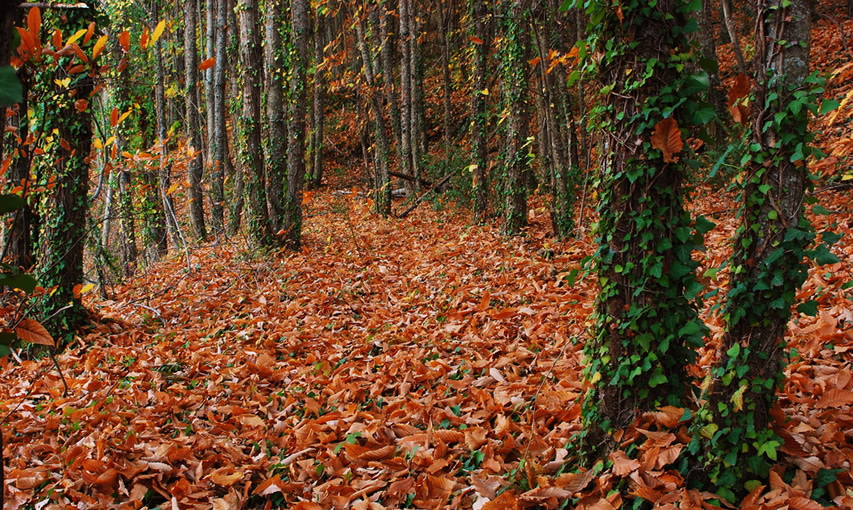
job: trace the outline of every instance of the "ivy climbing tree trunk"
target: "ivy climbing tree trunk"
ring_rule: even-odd
[[[226,53],[232,72],[228,74],[228,84],[230,100],[226,102],[228,110],[234,114],[242,110],[240,76],[240,33],[237,20],[235,0],[225,0],[227,7],[227,35]],[[232,166],[233,172],[233,185],[230,195],[230,212],[227,232],[232,235],[239,231],[242,220],[245,196],[245,171],[240,163]],[[231,145],[235,157],[240,161],[238,128],[231,137]],[[235,119],[232,124],[236,127],[239,121]]]
[[[489,47],[487,28],[489,9],[485,0],[471,0],[471,16],[474,24],[472,40],[474,55],[474,64],[473,87],[471,95],[471,121],[473,162],[472,173],[472,186],[474,197],[473,204],[474,214],[478,221],[484,222],[488,214],[488,196],[489,186],[487,181],[488,151],[487,143],[488,117],[488,98],[489,94],[486,83]]]
[[[599,228],[599,246],[596,258],[600,292],[597,302],[593,338],[583,348],[588,363],[584,373],[593,386],[584,399],[583,421],[587,437],[587,452],[593,460],[605,456],[618,444],[610,433],[628,427],[639,413],[669,404],[686,408],[690,384],[685,367],[695,359],[695,349],[702,345],[704,328],[692,301],[701,289],[693,273],[697,263],[690,258],[711,223],[704,220],[693,223],[682,199],[683,129],[694,123],[689,113],[703,87],[692,86],[696,78],[678,71],[679,57],[690,48],[683,29],[689,9],[687,0],[656,3],[642,2],[622,6],[621,20],[609,1],[596,2],[590,15],[602,18],[590,36],[597,49],[605,44],[610,48],[599,65],[600,79],[606,84],[602,118],[604,145],[611,150],[603,167]]]
[[[746,492],[743,483],[751,479],[765,479],[782,443],[770,427],[771,415],[783,379],[785,336],[796,294],[808,275],[803,256],[816,255],[818,262],[830,262],[835,258],[824,248],[810,254],[807,248],[815,234],[804,216],[805,191],[810,184],[805,161],[811,153],[808,146],[812,136],[808,131],[808,115],[816,106],[816,80],[809,79],[809,6],[806,0],[758,0],[754,67],[757,78],[752,91],[752,157],[743,174],[741,221],[729,266],[732,274],[724,314],[726,325],[721,359],[713,370],[714,382],[701,422],[711,463],[709,477],[724,497]]]
[[[502,155],[502,172],[501,187],[504,201],[503,208],[504,223],[503,230],[506,235],[518,235],[527,224],[527,192],[524,180],[529,163],[525,148],[527,133],[526,121],[528,117],[526,65],[525,56],[527,40],[527,12],[522,0],[504,0],[500,2],[502,17],[503,39],[500,47],[501,67],[501,74],[503,81],[503,106],[506,117],[506,139]]]
[[[362,58],[362,68],[367,87],[366,100],[373,117],[375,145],[374,171],[372,176],[374,205],[376,212],[384,216],[389,216],[391,212],[391,205],[389,163],[389,150],[384,119],[384,114],[376,82],[376,72],[366,36],[364,24],[367,12],[356,19],[357,42]]]
[[[185,97],[185,131],[188,145],[194,152],[189,162],[187,172],[190,185],[190,199],[189,210],[194,233],[197,239],[203,239],[207,237],[204,213],[202,187],[202,177],[203,169],[201,155],[202,151],[201,122],[197,100],[198,92],[198,61],[196,37],[197,20],[198,16],[197,5],[195,1],[189,0],[184,5],[184,20],[185,24],[184,37]]]
[[[309,5],[307,0],[291,0],[291,13],[292,35],[294,52],[291,64],[291,102],[290,107],[287,152],[288,171],[283,224],[285,243],[290,249],[297,249],[301,246],[302,223],[302,196],[306,167],[305,159],[306,149],[306,135],[305,131],[306,121],[308,42],[310,35]]]
[[[119,232],[119,252],[123,277],[130,277],[135,273],[138,255],[136,232],[136,215],[133,204],[133,176],[129,167],[129,161],[117,160],[117,168],[113,169],[117,172],[115,183],[118,192]],[[115,107],[121,113],[132,111],[134,103],[130,100],[128,87],[130,83],[130,78],[128,68],[127,51],[123,49],[116,37],[115,42],[116,58],[118,62],[116,76],[115,94],[113,100]],[[115,127],[116,143],[119,154],[129,151],[128,142],[128,136],[133,128],[129,123],[130,117]]]
[[[40,285],[48,289],[56,288],[44,296],[40,304],[42,317],[50,320],[42,323],[57,337],[70,340],[70,333],[85,322],[87,314],[78,294],[74,294],[74,286],[83,282],[83,256],[86,239],[88,208],[89,159],[92,145],[92,106],[88,102],[84,109],[78,99],[88,98],[94,87],[93,79],[85,73],[72,74],[68,87],[59,84],[67,75],[65,70],[72,58],[62,57],[55,68],[55,75],[47,79],[45,86],[51,88],[55,103],[51,118],[59,143],[51,159],[55,185],[46,205],[44,217],[44,230],[39,257],[38,278]],[[85,30],[94,19],[94,3],[89,2],[85,8],[67,10],[57,26],[65,33],[75,33],[79,30]]]
[[[285,222],[285,193],[288,163],[287,151],[289,142],[285,101],[285,88],[284,69],[290,67],[285,51],[281,30],[285,23],[282,13],[282,0],[266,0],[264,53],[266,109],[266,133],[265,148],[268,185],[268,198],[271,224],[273,232],[281,231]]]
[[[239,121],[238,140],[241,166],[238,170],[246,173],[248,180],[247,193],[249,209],[248,225],[250,241],[257,247],[271,246],[273,242],[272,232],[267,205],[266,179],[262,149],[261,124],[261,92],[263,85],[261,52],[257,0],[239,0],[236,8],[239,14],[240,46],[240,69],[242,76],[242,111]]]

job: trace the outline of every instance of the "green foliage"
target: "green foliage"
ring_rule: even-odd
[[[695,129],[707,122],[708,105],[702,98],[709,81],[705,73],[690,74],[692,56],[686,34],[695,28],[687,20],[694,7],[691,2],[679,1],[668,11],[652,3],[626,2],[618,15],[610,2],[586,2],[591,21],[589,38],[579,46],[583,62],[582,72],[601,79],[603,100],[592,113],[592,126],[605,134],[605,170],[597,187],[601,188],[598,251],[594,259],[601,289],[598,299],[594,339],[583,348],[587,361],[585,376],[594,385],[584,400],[583,417],[593,457],[603,440],[599,435],[628,425],[636,410],[651,410],[667,404],[685,407],[691,384],[684,367],[693,361],[707,331],[696,311],[702,287],[693,272],[699,264],[690,257],[694,251],[703,249],[703,236],[714,224],[702,217],[693,219],[684,207],[681,189],[684,171],[699,165],[683,147],[684,129]],[[655,33],[655,45],[650,45],[637,34]],[[664,131],[663,142],[655,141]]]

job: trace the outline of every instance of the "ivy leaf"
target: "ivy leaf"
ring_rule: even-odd
[[[22,101],[23,97],[23,91],[22,86],[13,68],[10,65],[0,66],[0,106],[8,106]]]
[[[832,246],[842,238],[842,235],[835,232],[831,232],[827,231],[822,234],[822,241],[828,246]]]
[[[23,199],[19,195],[13,194],[4,194],[0,196],[0,214],[3,214],[15,211],[23,207],[25,203]]]
[[[6,287],[21,290],[30,295],[34,291],[37,284],[36,280],[31,276],[26,274],[4,273],[0,273],[0,287]]]
[[[665,162],[677,162],[679,158],[675,155],[682,151],[683,146],[683,142],[677,122],[673,117],[662,120],[656,124],[651,139],[652,147],[661,151]]]
[[[797,306],[797,310],[798,312],[808,316],[815,317],[818,311],[818,302],[814,300],[809,300],[809,301],[802,303]]]
[[[666,383],[668,380],[666,376],[665,376],[659,366],[658,368],[656,368],[649,381],[649,387],[653,388],[659,385]]]
[[[829,99],[822,101],[818,115],[824,115],[834,110],[840,106],[840,102],[832,99]]]

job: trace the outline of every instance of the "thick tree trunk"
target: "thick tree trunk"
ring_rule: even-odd
[[[380,52],[385,100],[388,105],[394,146],[399,164],[402,165],[403,157],[401,142],[401,116],[397,92],[395,85],[394,50],[396,45],[391,22],[384,6],[380,6],[378,10],[379,16],[381,47]]]
[[[288,147],[290,140],[288,136],[287,115],[285,104],[285,83],[283,69],[287,66],[292,68],[293,62],[285,62],[285,47],[282,40],[281,27],[284,23],[282,12],[282,0],[266,0],[264,54],[266,110],[265,124],[267,128],[266,133],[265,147],[268,188],[267,196],[273,233],[281,231],[286,221],[285,202],[285,192],[288,167]]]
[[[190,201],[189,210],[194,233],[197,239],[203,239],[207,237],[203,205],[202,180],[203,169],[201,153],[203,153],[198,97],[198,60],[196,40],[197,13],[195,1],[189,0],[184,6],[185,27],[184,36],[184,55],[185,77],[185,132],[189,147],[195,152],[189,162],[187,171],[190,185]]]
[[[754,100],[752,106],[753,126],[752,143],[761,149],[760,157],[755,155],[743,178],[745,203],[740,214],[742,223],[729,266],[732,274],[724,316],[727,320],[720,361],[712,373],[715,377],[710,397],[711,423],[719,429],[720,444],[716,445],[716,453],[734,452],[711,475],[712,481],[727,485],[714,478],[724,470],[736,470],[738,484],[756,477],[766,478],[771,462],[777,457],[760,448],[769,441],[778,440],[771,428],[771,411],[782,383],[786,332],[796,294],[807,277],[807,267],[803,262],[804,252],[813,235],[804,213],[804,199],[809,177],[802,152],[809,141],[807,107],[795,112],[788,104],[808,86],[810,21],[807,0],[759,0],[757,12]],[[728,486],[737,492],[741,486]]]
[[[600,25],[595,28],[599,38],[619,49],[601,61],[601,80],[612,85],[612,90],[605,98],[608,112],[602,122],[611,127],[605,133],[599,228],[599,248],[596,258],[598,278],[602,286],[596,305],[596,320],[593,339],[583,349],[590,362],[586,373],[594,386],[585,398],[583,417],[592,459],[597,459],[619,445],[610,433],[627,428],[639,414],[668,404],[687,408],[689,381],[685,368],[695,357],[694,349],[702,344],[704,328],[690,299],[701,289],[692,272],[698,264],[690,258],[695,245],[693,222],[685,210],[681,191],[682,173],[675,157],[648,146],[654,132],[667,126],[674,130],[691,125],[686,109],[676,107],[678,98],[662,94],[663,88],[676,83],[680,75],[669,59],[690,47],[684,33],[683,3],[659,3],[656,8],[642,6],[624,7],[624,22],[608,7]],[[671,115],[664,120],[662,110],[671,108]],[[635,77],[649,73],[639,86]],[[681,131],[669,135],[681,139]],[[643,118],[644,108],[650,117]]]
[[[301,246],[302,223],[302,196],[306,166],[305,160],[306,146],[305,124],[307,93],[308,40],[310,33],[309,7],[307,0],[291,0],[291,17],[294,52],[292,64],[291,103],[289,118],[289,135],[287,147],[288,170],[287,175],[287,192],[285,200],[284,218],[285,244],[292,249],[297,249]]]
[[[83,282],[83,256],[87,229],[89,168],[89,159],[92,143],[92,105],[80,112],[75,105],[76,98],[88,98],[94,87],[93,80],[84,73],[71,75],[70,87],[51,85],[56,99],[55,122],[59,143],[52,161],[55,184],[46,209],[45,228],[41,245],[38,274],[40,286],[57,289],[42,297],[41,308],[42,317],[48,320],[44,324],[56,337],[65,338],[86,320],[87,313],[73,287]],[[66,12],[60,28],[66,33],[74,33],[87,27],[95,19],[94,4],[90,3],[87,9],[74,9]],[[56,82],[66,76],[65,69],[69,59],[61,58],[56,70]],[[49,77],[47,83],[53,84],[54,80]]]
[[[523,0],[502,0],[501,4],[504,37],[500,51],[501,59],[501,69],[504,91],[503,102],[506,115],[506,139],[503,154],[503,174],[502,191],[504,195],[504,219],[503,232],[508,235],[518,235],[527,224],[527,193],[525,177],[529,164],[525,149],[528,113],[525,51],[526,45],[526,24],[523,20],[525,11]]]
[[[267,205],[267,186],[262,149],[261,124],[261,92],[263,85],[263,77],[260,71],[263,62],[261,54],[257,0],[238,0],[237,9],[239,13],[240,43],[240,68],[242,76],[242,112],[239,124],[240,170],[247,173],[248,181],[247,192],[249,208],[248,226],[250,239],[255,247],[269,246],[273,244],[272,232]]]
[[[471,114],[472,143],[473,153],[472,186],[474,197],[474,213],[478,221],[485,221],[488,214],[488,197],[489,185],[487,181],[488,152],[487,141],[488,120],[487,107],[488,92],[486,90],[487,61],[489,50],[487,27],[488,8],[485,0],[473,0],[472,16],[474,23],[473,45],[474,55],[474,69]]]

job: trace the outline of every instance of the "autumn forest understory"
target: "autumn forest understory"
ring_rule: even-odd
[[[853,508],[853,163],[853,2],[834,0],[687,1],[427,0],[372,1],[162,0],[30,4],[0,0],[0,107],[7,109],[0,153],[2,248],[0,278],[0,407],[4,508],[262,508],[325,509],[716,508],[817,510],[826,507]]]

